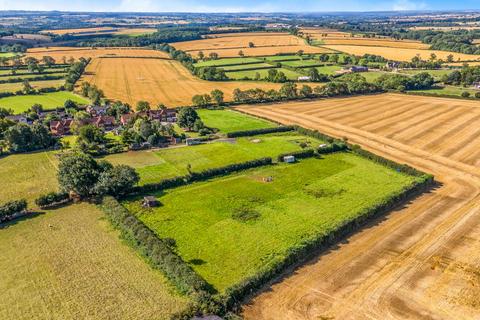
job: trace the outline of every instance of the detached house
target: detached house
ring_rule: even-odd
[[[115,126],[115,118],[112,116],[99,116],[91,119],[90,123],[100,128],[102,128],[107,131],[113,130]]]
[[[54,135],[61,136],[70,134],[70,131],[73,120],[71,119],[64,119],[66,120],[55,121],[51,121],[50,124],[50,130]]]

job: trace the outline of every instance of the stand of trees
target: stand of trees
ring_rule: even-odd
[[[68,69],[67,74],[65,77],[66,80],[65,87],[67,90],[72,91],[77,80],[80,78],[89,62],[90,62],[90,59],[88,59],[80,58],[78,62],[73,63]]]
[[[66,193],[71,193],[81,198],[88,198],[106,195],[121,196],[127,195],[139,181],[139,175],[133,168],[123,165],[112,166],[108,161],[96,161],[92,156],[82,153],[72,153],[63,155],[60,159],[57,176],[61,192]]]
[[[442,82],[453,85],[471,86],[472,85],[480,82],[480,66],[473,66],[471,67],[464,67],[460,70],[456,70],[442,77]]]
[[[51,148],[58,144],[58,138],[52,135],[47,127],[40,123],[37,122],[30,126],[23,123],[18,123],[8,127],[3,133],[3,135],[5,146],[10,152],[15,153],[27,152],[32,151]],[[5,123],[5,121],[0,120],[0,123]]]
[[[166,139],[170,137],[177,137],[175,130],[171,124],[163,125],[157,121],[152,121],[145,116],[136,115],[136,118],[132,119],[124,128],[121,134],[121,139],[123,143],[131,145],[135,144],[140,145],[143,143],[147,143],[153,146],[157,146],[167,141]]]
[[[427,72],[422,72],[411,77],[403,75],[395,74],[385,74],[376,79],[375,83],[382,88],[386,90],[394,90],[401,91],[410,90],[414,90],[431,89],[435,82],[433,77]]]

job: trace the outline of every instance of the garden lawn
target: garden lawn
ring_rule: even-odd
[[[261,59],[248,57],[250,58],[244,58],[238,57],[240,58],[229,58],[213,60],[210,60],[199,62],[193,65],[196,67],[208,67],[230,65],[239,65],[253,63],[258,62],[256,63],[261,63],[262,61]]]
[[[300,144],[305,143],[312,147],[318,147],[321,142],[311,138],[291,132],[281,133],[242,138],[238,138],[235,142],[216,142],[193,146],[184,146],[156,151],[132,152],[110,155],[105,157],[106,160],[116,164],[126,164],[135,167],[141,178],[140,184],[155,183],[167,178],[188,174],[187,167],[190,164],[192,171],[199,171],[211,168],[215,168],[265,157],[270,157],[274,158],[281,154],[301,150]]]
[[[242,131],[258,129],[275,127],[277,125],[272,122],[265,120],[240,113],[235,111],[227,110],[215,110],[199,109],[197,111],[200,117],[206,126],[219,129],[221,133],[227,133],[237,131]]]
[[[161,202],[161,207],[146,209],[141,206],[141,197],[125,201],[124,205],[140,219],[161,238],[171,238],[175,240],[177,253],[198,273],[221,292],[277,262],[284,259],[288,251],[301,246],[304,242],[329,233],[394,193],[399,192],[415,180],[410,177],[352,154],[338,153],[319,159],[314,158],[303,160],[296,164],[283,164],[244,171],[240,173],[152,194]],[[263,182],[265,177],[273,177],[273,182]]]
[[[37,95],[25,95],[13,96],[0,99],[0,107],[8,108],[13,110],[15,114],[21,113],[29,109],[32,105],[37,103],[42,105],[45,110],[54,109],[58,107],[63,107],[66,100],[72,100],[80,104],[88,104],[89,102],[87,99],[67,91],[62,91],[58,92],[55,92]]]

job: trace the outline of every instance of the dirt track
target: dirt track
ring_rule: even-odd
[[[339,137],[347,136],[350,142],[357,143],[378,154],[434,174],[442,186],[378,221],[267,289],[244,308],[245,319],[480,319],[480,169],[480,103],[448,99],[387,94],[374,96],[260,106],[243,106],[240,110],[286,123],[296,123]]]

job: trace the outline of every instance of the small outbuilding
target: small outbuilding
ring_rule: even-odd
[[[142,206],[148,208],[154,207],[158,207],[160,204],[160,203],[155,197],[151,196],[145,196],[143,202],[142,201]]]
[[[289,156],[285,156],[283,159],[284,162],[287,163],[294,163],[296,161],[295,156],[291,155]]]

